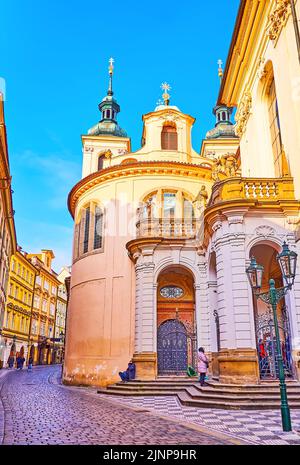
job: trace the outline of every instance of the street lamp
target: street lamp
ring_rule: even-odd
[[[293,286],[296,272],[297,254],[294,252],[289,250],[288,244],[284,242],[281,253],[276,257],[282,272],[283,277],[286,285],[280,288],[276,289],[274,279],[270,279],[269,284],[269,291],[261,293],[260,290],[262,286],[263,268],[262,266],[257,264],[256,259],[252,256],[250,265],[246,270],[249,281],[254,293],[255,297],[262,300],[266,303],[272,306],[276,340],[277,352],[277,358],[279,373],[281,404],[281,414],[283,431],[292,431],[290,412],[288,403],[286,386],[279,330],[277,314],[277,306],[279,302]]]

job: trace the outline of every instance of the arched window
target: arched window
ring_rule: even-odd
[[[280,177],[282,176],[282,144],[278,106],[276,94],[276,90],[274,78],[272,78],[269,88],[268,93],[268,105],[269,123],[271,139],[274,160],[275,172],[275,176]]]
[[[84,207],[80,213],[80,221],[75,225],[74,236],[74,243],[73,260],[79,259],[81,255],[96,250],[102,251],[103,243],[103,211],[95,202],[91,202]]]
[[[171,124],[165,124],[163,127],[161,134],[161,146],[162,150],[178,150],[178,137],[177,133],[176,126],[175,126]]]
[[[87,207],[85,213],[85,223],[84,234],[83,249],[83,253],[87,253],[88,252],[89,238],[90,219],[90,207]]]
[[[96,207],[95,210],[95,214],[94,233],[94,244],[93,246],[94,250],[97,249],[101,249],[102,247],[103,224],[103,214],[102,210],[98,207]]]

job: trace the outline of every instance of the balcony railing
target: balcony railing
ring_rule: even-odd
[[[248,200],[254,200],[260,202],[272,202],[282,200],[295,200],[293,180],[292,178],[232,178],[216,183],[213,187],[212,194],[208,206],[210,207],[221,202],[237,200],[243,199]]]
[[[191,239],[196,238],[200,228],[200,225],[204,222],[197,219],[174,219],[164,218],[156,219],[151,218],[147,219],[143,219],[138,221],[136,225],[137,227],[137,237],[150,237],[173,238],[178,238]]]

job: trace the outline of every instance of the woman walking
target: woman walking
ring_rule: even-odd
[[[205,379],[209,364],[209,362],[207,357],[204,352],[204,348],[200,347],[198,351],[198,368],[200,385],[203,386],[204,384]]]

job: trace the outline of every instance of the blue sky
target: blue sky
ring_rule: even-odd
[[[71,261],[72,230],[73,223],[66,206],[68,191],[80,179],[82,155],[80,136],[99,120],[98,104],[106,93],[108,58],[113,55],[115,62],[114,91],[121,108],[119,122],[131,138],[133,151],[140,147],[142,128],[142,114],[152,111],[161,95],[160,85],[164,80],[171,84],[171,103],[197,119],[193,132],[193,147],[199,151],[205,132],[215,124],[212,112],[218,92],[217,59],[226,59],[239,2],[238,0],[216,0],[212,2],[192,0],[163,3],[159,1],[123,0],[108,1],[98,0],[26,0],[3,0],[1,8],[0,55],[0,85],[5,86],[6,106],[6,119],[13,186],[13,196],[18,243],[29,252],[37,252],[42,248],[52,248],[57,256],[54,265],[56,270]]]

